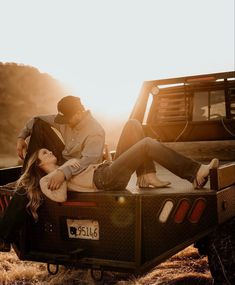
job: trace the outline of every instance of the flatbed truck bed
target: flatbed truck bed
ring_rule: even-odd
[[[59,203],[51,201],[45,197],[45,201],[39,212],[39,222],[35,224],[28,220],[14,243],[14,249],[20,259],[44,262],[57,265],[61,264],[83,268],[89,268],[102,270],[125,271],[140,274],[163,261],[209,233],[218,225],[235,216],[235,180],[229,176],[227,180],[218,182],[218,178],[222,173],[226,178],[226,173],[235,173],[235,164],[231,163],[211,174],[211,180],[204,189],[194,190],[192,184],[176,176],[161,166],[157,165],[157,171],[159,176],[170,181],[171,185],[167,188],[151,189],[139,189],[136,185],[136,178],[134,174],[125,190],[119,191],[103,191],[92,193],[80,193],[69,191],[67,202]],[[15,179],[16,168],[0,170],[1,184],[14,173]],[[214,190],[211,185],[219,189]]]

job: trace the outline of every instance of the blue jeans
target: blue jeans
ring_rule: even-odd
[[[129,181],[132,174],[136,171],[143,167],[146,161],[154,161],[158,163],[176,175],[191,182],[195,179],[198,170],[201,165],[200,163],[182,155],[167,147],[156,140],[148,137],[142,139],[133,145],[124,152],[119,155],[114,161],[114,162],[101,165],[94,173],[94,183],[98,189],[111,190],[125,189]]]
[[[143,129],[141,124],[138,120],[132,119],[130,119],[125,125],[123,129],[117,145],[115,157],[115,161],[120,155],[126,151],[136,143],[146,137]],[[136,170],[137,176],[142,175],[140,174],[151,173],[156,172],[155,166],[152,160],[153,159],[151,159],[147,157],[142,165],[137,169]]]

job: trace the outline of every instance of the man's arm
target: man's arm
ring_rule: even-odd
[[[49,180],[48,181],[48,187],[50,190],[54,190],[59,189],[59,188],[61,185],[66,179],[64,172],[60,169],[58,167],[57,171],[54,171],[53,175],[51,175]],[[76,171],[80,166],[79,160],[74,158],[67,161],[63,164],[63,168],[68,167],[75,170]]]
[[[85,141],[83,149],[81,153],[81,157],[77,159],[77,160],[79,164],[75,167],[70,165],[66,163],[58,168],[58,170],[61,170],[64,174],[66,180],[69,180],[72,176],[77,174],[81,172],[87,168],[90,164],[94,164],[99,163],[102,161],[104,145],[105,137],[104,132],[101,133],[96,135],[90,136],[89,135]]]

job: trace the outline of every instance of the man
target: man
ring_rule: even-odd
[[[69,180],[71,176],[79,173],[86,169],[90,164],[102,162],[103,151],[105,138],[104,131],[100,124],[95,120],[89,111],[87,111],[81,103],[80,98],[72,96],[66,96],[57,103],[58,115],[37,116],[28,121],[23,129],[18,136],[17,143],[17,152],[20,158],[24,160],[23,169],[26,165],[26,162],[33,152],[41,148],[46,148],[52,151],[58,159],[60,166],[56,172],[51,178],[49,182],[48,187],[52,190],[58,189],[65,179]],[[10,203],[3,217],[0,221],[0,251],[10,251],[10,244],[13,240],[13,234],[15,230],[19,229],[27,216],[26,207],[28,201],[25,190],[22,188],[17,190]],[[76,157],[79,161],[79,165],[75,168],[67,165],[63,165],[64,162]],[[25,140],[30,136],[28,146]]]

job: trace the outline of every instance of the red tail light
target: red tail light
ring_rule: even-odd
[[[189,218],[188,218],[191,223],[198,223],[206,207],[206,200],[202,198],[199,198],[195,203],[193,207],[191,214],[190,212]]]
[[[182,223],[184,220],[187,214],[190,207],[190,204],[188,200],[186,199],[182,199],[180,202],[174,215],[174,219],[175,223]]]

